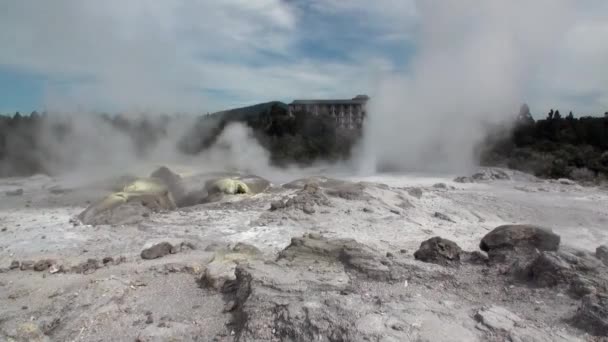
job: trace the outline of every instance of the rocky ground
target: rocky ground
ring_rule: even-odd
[[[150,206],[150,198],[129,201],[104,213],[102,219],[82,222],[82,213],[129,180],[123,178],[75,184],[73,180],[40,176],[0,180],[0,341],[458,341],[600,341],[608,338],[608,257],[606,221],[608,217],[608,193],[602,188],[580,186],[568,180],[544,181],[521,173],[492,169],[466,177],[428,177],[396,175],[365,177],[308,177],[291,182],[267,184],[254,177],[239,177],[254,192],[239,194],[215,193],[209,181],[221,175],[195,174],[164,177],[178,207]]]

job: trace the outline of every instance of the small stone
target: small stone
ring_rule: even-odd
[[[270,206],[270,210],[273,211],[280,209],[285,208],[285,202],[281,200],[275,200],[277,201],[272,201]]]
[[[21,263],[20,268],[22,271],[26,270],[30,270],[34,269],[34,266],[35,262],[30,260],[26,260]]]
[[[9,269],[13,270],[14,269],[20,268],[20,262],[16,260],[13,260],[10,265],[9,268]]]
[[[94,272],[99,268],[99,264],[98,260],[91,258],[88,259],[88,260],[77,265],[72,267],[71,270],[72,272],[82,274],[90,274]]]
[[[42,239],[46,239],[46,235],[42,235],[41,238]]]
[[[237,305],[236,301],[232,300],[229,300],[225,305],[223,312],[229,312],[233,311],[236,307]]]
[[[444,214],[439,212],[435,212],[433,215],[433,217],[438,218],[438,219],[450,222],[455,223],[450,217]]]
[[[113,257],[107,256],[102,259],[102,263],[105,265],[109,263],[114,261]]]
[[[47,270],[50,266],[54,264],[54,261],[50,259],[43,259],[45,260],[40,260],[34,264],[33,268],[34,270],[39,272]]]
[[[177,239],[164,239],[162,240],[155,240],[147,242],[144,246],[140,255],[142,259],[154,259],[162,257],[169,254],[174,254],[179,252],[187,248],[193,249],[194,245],[183,240]]]
[[[368,213],[373,213],[374,211],[373,209],[368,207],[364,207],[362,210],[363,212]]]
[[[314,206],[312,204],[308,203],[305,203],[302,209],[304,213],[309,214],[314,214],[315,212]]]
[[[147,317],[145,323],[148,324],[152,324],[154,322],[153,317],[151,312],[149,313],[147,313]]]
[[[22,306],[21,309],[23,310],[27,310],[28,308],[28,306]]]
[[[400,249],[399,253],[400,252],[402,254],[406,254],[407,252],[407,250],[405,249]]]
[[[387,252],[386,255],[387,258],[393,258],[394,256],[394,254],[390,252]]]
[[[3,232],[7,231],[7,229],[8,228],[4,227],[0,230]]]
[[[61,269],[61,267],[55,264],[53,264],[49,269],[49,273],[53,274],[58,273]]]

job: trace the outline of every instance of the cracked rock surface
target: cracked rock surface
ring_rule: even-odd
[[[607,279],[605,218],[608,213],[608,195],[602,189],[540,180],[509,170],[485,171],[463,183],[452,181],[453,177],[382,175],[359,177],[295,175],[272,183],[248,174],[181,172],[179,166],[133,175],[86,183],[42,176],[0,181],[0,341],[460,341],[598,341],[607,337],[606,308]],[[163,180],[178,205],[167,210],[133,200],[104,213],[94,225],[69,222],[99,200],[148,175]],[[252,192],[209,196],[206,184],[227,177],[244,181]],[[16,189],[24,190],[20,196],[5,195]],[[442,212],[449,220],[434,215]]]

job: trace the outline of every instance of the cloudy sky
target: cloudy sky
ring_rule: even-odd
[[[360,93],[375,95],[397,76],[407,79],[412,74],[429,75],[423,86],[434,89],[435,73],[420,72],[420,68],[443,70],[466,64],[467,74],[457,74],[464,84],[474,82],[480,88],[492,74],[491,68],[512,68],[518,79],[510,81],[506,88],[519,88],[518,95],[536,111],[557,107],[583,114],[600,114],[608,109],[608,0],[540,0],[532,7],[522,0],[488,0],[478,7],[479,0],[427,0],[185,0],[163,1],[137,0],[50,0],[2,1],[0,8],[0,112],[29,111],[36,109],[58,110],[204,112],[273,100],[290,101],[294,98],[351,97]],[[486,60],[496,58],[492,51],[512,56],[516,59],[499,58],[497,63]],[[441,57],[441,63],[421,63]],[[438,88],[445,92],[451,91],[439,83]],[[476,96],[473,91],[464,93],[469,97]]]

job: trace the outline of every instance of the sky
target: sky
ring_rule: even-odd
[[[454,54],[454,68],[464,62],[468,74],[487,73],[504,65],[475,59],[475,48],[510,52],[519,49],[534,51],[534,54],[516,53],[517,58],[530,58],[535,62],[518,61],[516,74],[521,77],[510,85],[520,87],[521,102],[527,102],[535,113],[558,107],[563,112],[574,110],[576,114],[597,115],[608,109],[608,0],[539,0],[532,10],[520,0],[486,0],[491,5],[477,6],[470,0],[365,0],[185,0],[163,1],[137,0],[49,0],[1,1],[0,10],[0,113],[40,111],[173,112],[203,113],[275,100],[289,102],[296,98],[350,98],[358,94],[380,95],[393,78],[435,74],[420,72],[420,68],[434,68],[436,64],[420,62],[441,57],[449,62]],[[467,46],[466,54],[460,54],[459,46],[470,41],[481,42],[479,46]],[[482,77],[460,76],[463,83],[487,81]],[[437,25],[428,18],[441,20],[450,25]],[[435,87],[431,77],[423,86]],[[469,63],[483,64],[479,69]],[[461,39],[472,36],[484,39]],[[474,98],[473,91],[465,95]]]

